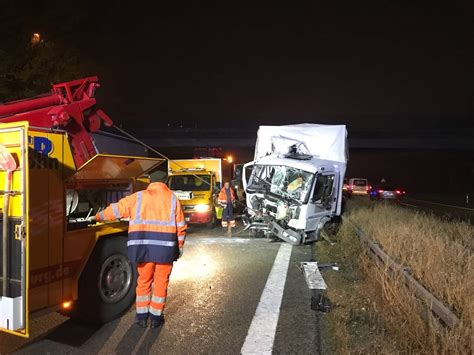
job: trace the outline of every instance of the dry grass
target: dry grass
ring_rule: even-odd
[[[400,280],[388,279],[384,271],[377,268],[363,255],[360,259],[360,264],[372,286],[368,288],[368,292],[375,301],[379,311],[401,346],[408,352],[439,353],[473,353],[474,296],[474,276],[473,272],[474,260],[473,252],[474,228],[469,224],[458,222],[447,222],[431,216],[403,209],[396,206],[377,203],[363,206],[350,206],[349,212],[346,216],[363,229],[370,238],[376,240],[389,255],[399,263],[409,267],[414,277],[418,280],[434,295],[460,317],[462,324],[453,330],[436,327],[436,322],[432,315],[428,314],[428,323],[420,316],[422,307]],[[343,239],[354,235],[351,225],[345,224],[340,233]]]
[[[331,312],[326,314],[320,314],[321,346],[322,353],[335,354],[389,354],[400,353],[401,349],[391,335],[372,297],[368,294],[367,290],[373,287],[371,280],[360,268],[360,258],[363,251],[362,247],[358,240],[351,233],[340,233],[338,241],[334,246],[324,242],[314,244],[315,256],[319,263],[336,262],[340,267],[340,271],[324,271],[324,277],[328,285],[327,295],[333,305]]]

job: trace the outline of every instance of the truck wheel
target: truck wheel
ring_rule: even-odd
[[[128,239],[124,236],[118,236],[105,239],[98,242],[81,276],[79,283],[79,297],[77,305],[75,317],[79,318],[87,322],[100,323],[104,323],[119,317],[126,312],[135,301],[135,292],[137,277],[137,273],[136,269],[129,261],[127,255],[127,248],[126,243]]]
[[[342,219],[340,216],[336,216],[331,219],[331,220],[326,223],[325,223],[323,228],[326,233],[330,236],[336,236],[342,224]]]
[[[250,229],[250,236],[253,238],[261,238],[265,237],[265,232],[261,230],[254,229]]]
[[[216,216],[215,212],[213,212],[211,218],[211,220],[207,223],[207,227],[208,229],[212,229],[217,226],[218,221]]]

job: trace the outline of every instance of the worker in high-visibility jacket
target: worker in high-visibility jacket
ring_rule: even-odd
[[[235,220],[233,214],[233,205],[235,202],[235,196],[233,191],[230,186],[229,182],[225,182],[224,186],[221,190],[218,196],[218,203],[225,208],[224,209],[222,215],[222,227],[226,228],[227,227],[232,228],[230,227],[235,227]]]
[[[163,312],[165,305],[170,274],[172,270],[173,262],[182,256],[186,230],[186,225],[183,212],[179,201],[169,188],[163,182],[163,176],[156,174],[151,176],[151,183],[146,190],[137,192],[109,205],[106,209],[96,215],[96,219],[100,221],[113,220],[121,218],[130,218],[129,225],[127,246],[129,260],[137,266],[138,276],[136,291],[136,324],[144,329],[147,325],[149,317],[151,320],[151,328],[158,328],[163,322]],[[152,282],[154,284],[152,292]]]

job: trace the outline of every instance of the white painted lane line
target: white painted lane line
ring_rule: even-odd
[[[267,242],[267,240],[262,238],[262,239],[238,238],[220,237],[198,238],[188,237],[186,240],[185,245],[188,244],[243,244],[259,242]]]
[[[284,289],[292,250],[292,244],[283,243],[280,247],[262,294],[243,346],[241,350],[241,354],[271,354],[272,352]]]

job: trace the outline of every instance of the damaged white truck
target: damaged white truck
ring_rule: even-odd
[[[317,241],[320,237],[322,229],[340,219],[342,207],[342,187],[348,159],[347,132],[345,125],[296,124],[280,126],[260,126],[257,137],[254,160],[244,165],[243,185],[246,192],[247,214],[244,220],[246,228],[257,234],[273,235],[293,245]]]

